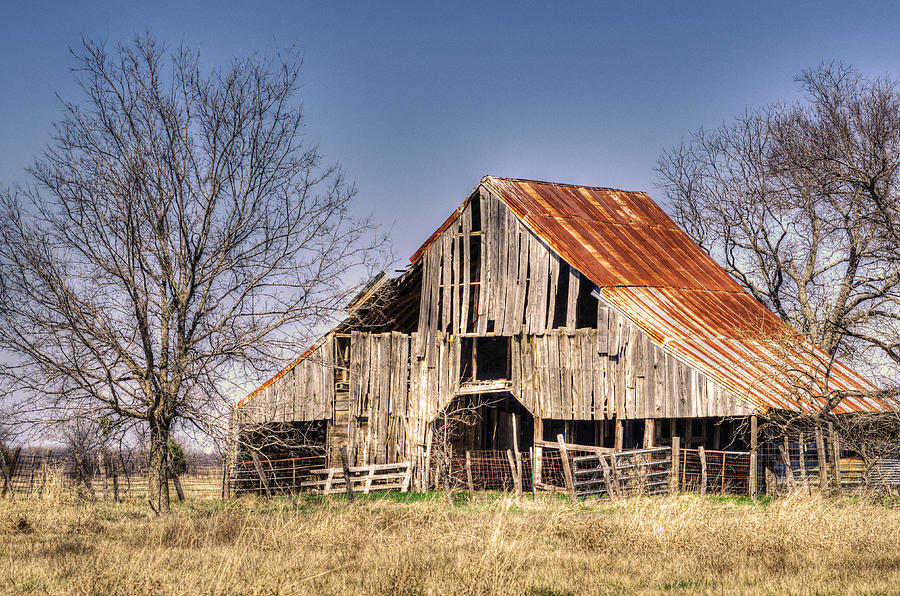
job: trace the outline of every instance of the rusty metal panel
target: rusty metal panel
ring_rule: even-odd
[[[796,400],[803,400],[808,407],[822,405],[822,396],[834,391],[870,391],[876,388],[840,361],[834,362],[746,293],[688,290],[672,288],[620,287],[602,289],[603,300],[632,320],[668,352],[711,378],[737,396],[747,399],[763,411],[773,408],[798,411],[800,407]],[[880,399],[847,397],[834,410],[837,414],[852,411],[883,411],[889,408]],[[805,391],[797,391],[800,386],[806,386]]]

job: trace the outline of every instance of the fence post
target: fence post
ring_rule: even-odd
[[[750,445],[751,449],[750,453],[748,490],[751,498],[756,500],[758,492],[758,428],[757,415],[750,416]]]
[[[798,435],[799,453],[799,457],[801,480],[809,495],[810,493],[811,495],[809,481],[806,468],[806,454],[805,441],[802,431]]]
[[[785,434],[782,445],[778,446],[781,452],[782,458],[786,467],[785,476],[785,480],[789,491],[793,491],[797,488],[795,483],[789,450],[789,443],[787,434]]]
[[[42,458],[41,482],[38,491],[38,498],[42,497],[47,478],[47,473],[48,461],[51,455],[51,451],[49,449],[46,454]]]
[[[706,493],[707,486],[707,466],[705,450],[702,445],[698,447],[698,453],[700,461],[701,467],[701,497],[705,497]]]
[[[466,462],[465,464],[467,481],[467,485],[470,498],[474,499],[474,486],[471,465],[470,451],[466,450]]]
[[[678,483],[680,459],[680,437],[674,436],[672,438],[670,476],[670,485],[669,490],[670,494],[677,494],[680,490]]]
[[[35,451],[32,456],[31,460],[30,471],[29,484],[27,494],[28,498],[32,498],[34,486],[35,469],[37,454]]]
[[[104,501],[108,500],[108,480],[103,448],[98,449],[97,457],[98,471],[100,476],[103,489],[103,499]],[[176,482],[176,489],[179,485]]]
[[[651,448],[655,446],[655,434],[656,420],[652,418],[645,418],[644,425],[643,448]]]
[[[11,500],[15,499],[9,470],[7,466],[6,457],[7,449],[0,443],[0,467],[2,467],[2,471],[5,483],[5,488]]]
[[[816,439],[818,467],[820,491],[825,491],[828,485],[827,456],[825,449],[824,440],[822,429],[820,424],[817,424],[816,429]]]
[[[522,486],[521,479],[517,471],[516,461],[511,450],[507,449],[506,453],[511,471],[515,493],[518,500],[522,495]]]
[[[352,486],[351,475],[348,456],[347,453],[346,446],[342,446],[340,449],[340,453],[343,471],[345,478],[345,488],[349,503],[354,501],[354,495]]]
[[[833,474],[836,494],[840,496],[842,491],[841,482],[840,459],[840,444],[839,439],[833,427],[833,423],[829,422],[829,433],[831,440],[833,452]]]
[[[520,497],[524,489],[523,486],[523,462],[521,452],[517,451],[515,455],[516,457],[516,465],[518,481],[518,491]]]
[[[264,474],[260,463],[255,451],[251,450],[250,452],[253,463],[258,476],[264,488],[267,498],[272,498],[272,493],[269,486],[268,482]]]
[[[607,492],[611,500],[617,500],[617,487],[614,487],[614,483],[611,475],[610,468],[606,461],[606,457],[604,454],[600,453],[598,457],[603,473],[607,489]]]
[[[571,502],[575,503],[575,495],[572,471],[569,464],[568,454],[563,435],[559,433],[557,440],[559,445],[562,464],[567,490]]]

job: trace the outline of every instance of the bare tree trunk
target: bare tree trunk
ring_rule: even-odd
[[[169,424],[163,421],[152,421],[150,431],[150,458],[148,474],[149,500],[152,508],[158,513],[164,513],[169,511],[170,507],[167,466],[168,460]]]

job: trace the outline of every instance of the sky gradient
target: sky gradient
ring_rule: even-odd
[[[544,4],[454,3],[429,8],[416,3],[262,2],[147,2],[133,7],[121,2],[45,2],[7,3],[0,25],[0,185],[29,180],[23,171],[47,143],[61,111],[56,96],[78,100],[68,50],[83,37],[123,43],[146,28],[170,45],[182,43],[199,48],[205,65],[221,63],[231,57],[296,45],[304,52],[303,94],[309,140],[319,143],[326,160],[340,162],[358,188],[359,208],[390,228],[400,266],[485,174],[644,190],[660,200],[653,169],[658,154],[700,126],[711,127],[762,103],[797,99],[793,75],[824,60],[843,59],[869,75],[900,74],[900,7],[869,2],[863,10],[851,3],[708,3],[648,2]]]

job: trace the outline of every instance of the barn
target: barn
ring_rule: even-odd
[[[563,436],[569,443],[618,450],[668,444],[677,436],[684,447],[755,449],[755,415],[826,407],[835,413],[884,411],[882,401],[859,396],[875,387],[848,367],[825,358],[743,289],[643,192],[486,176],[412,256],[409,267],[397,277],[378,276],[348,308],[348,319],[235,406],[233,419],[236,444],[252,444],[266,428],[281,439],[270,442],[269,456],[298,455],[289,447],[293,435],[318,448],[327,465],[337,465],[339,448],[345,447],[352,465],[414,462],[427,468],[437,424],[453,419],[458,428],[450,435],[453,451],[531,449]]]

